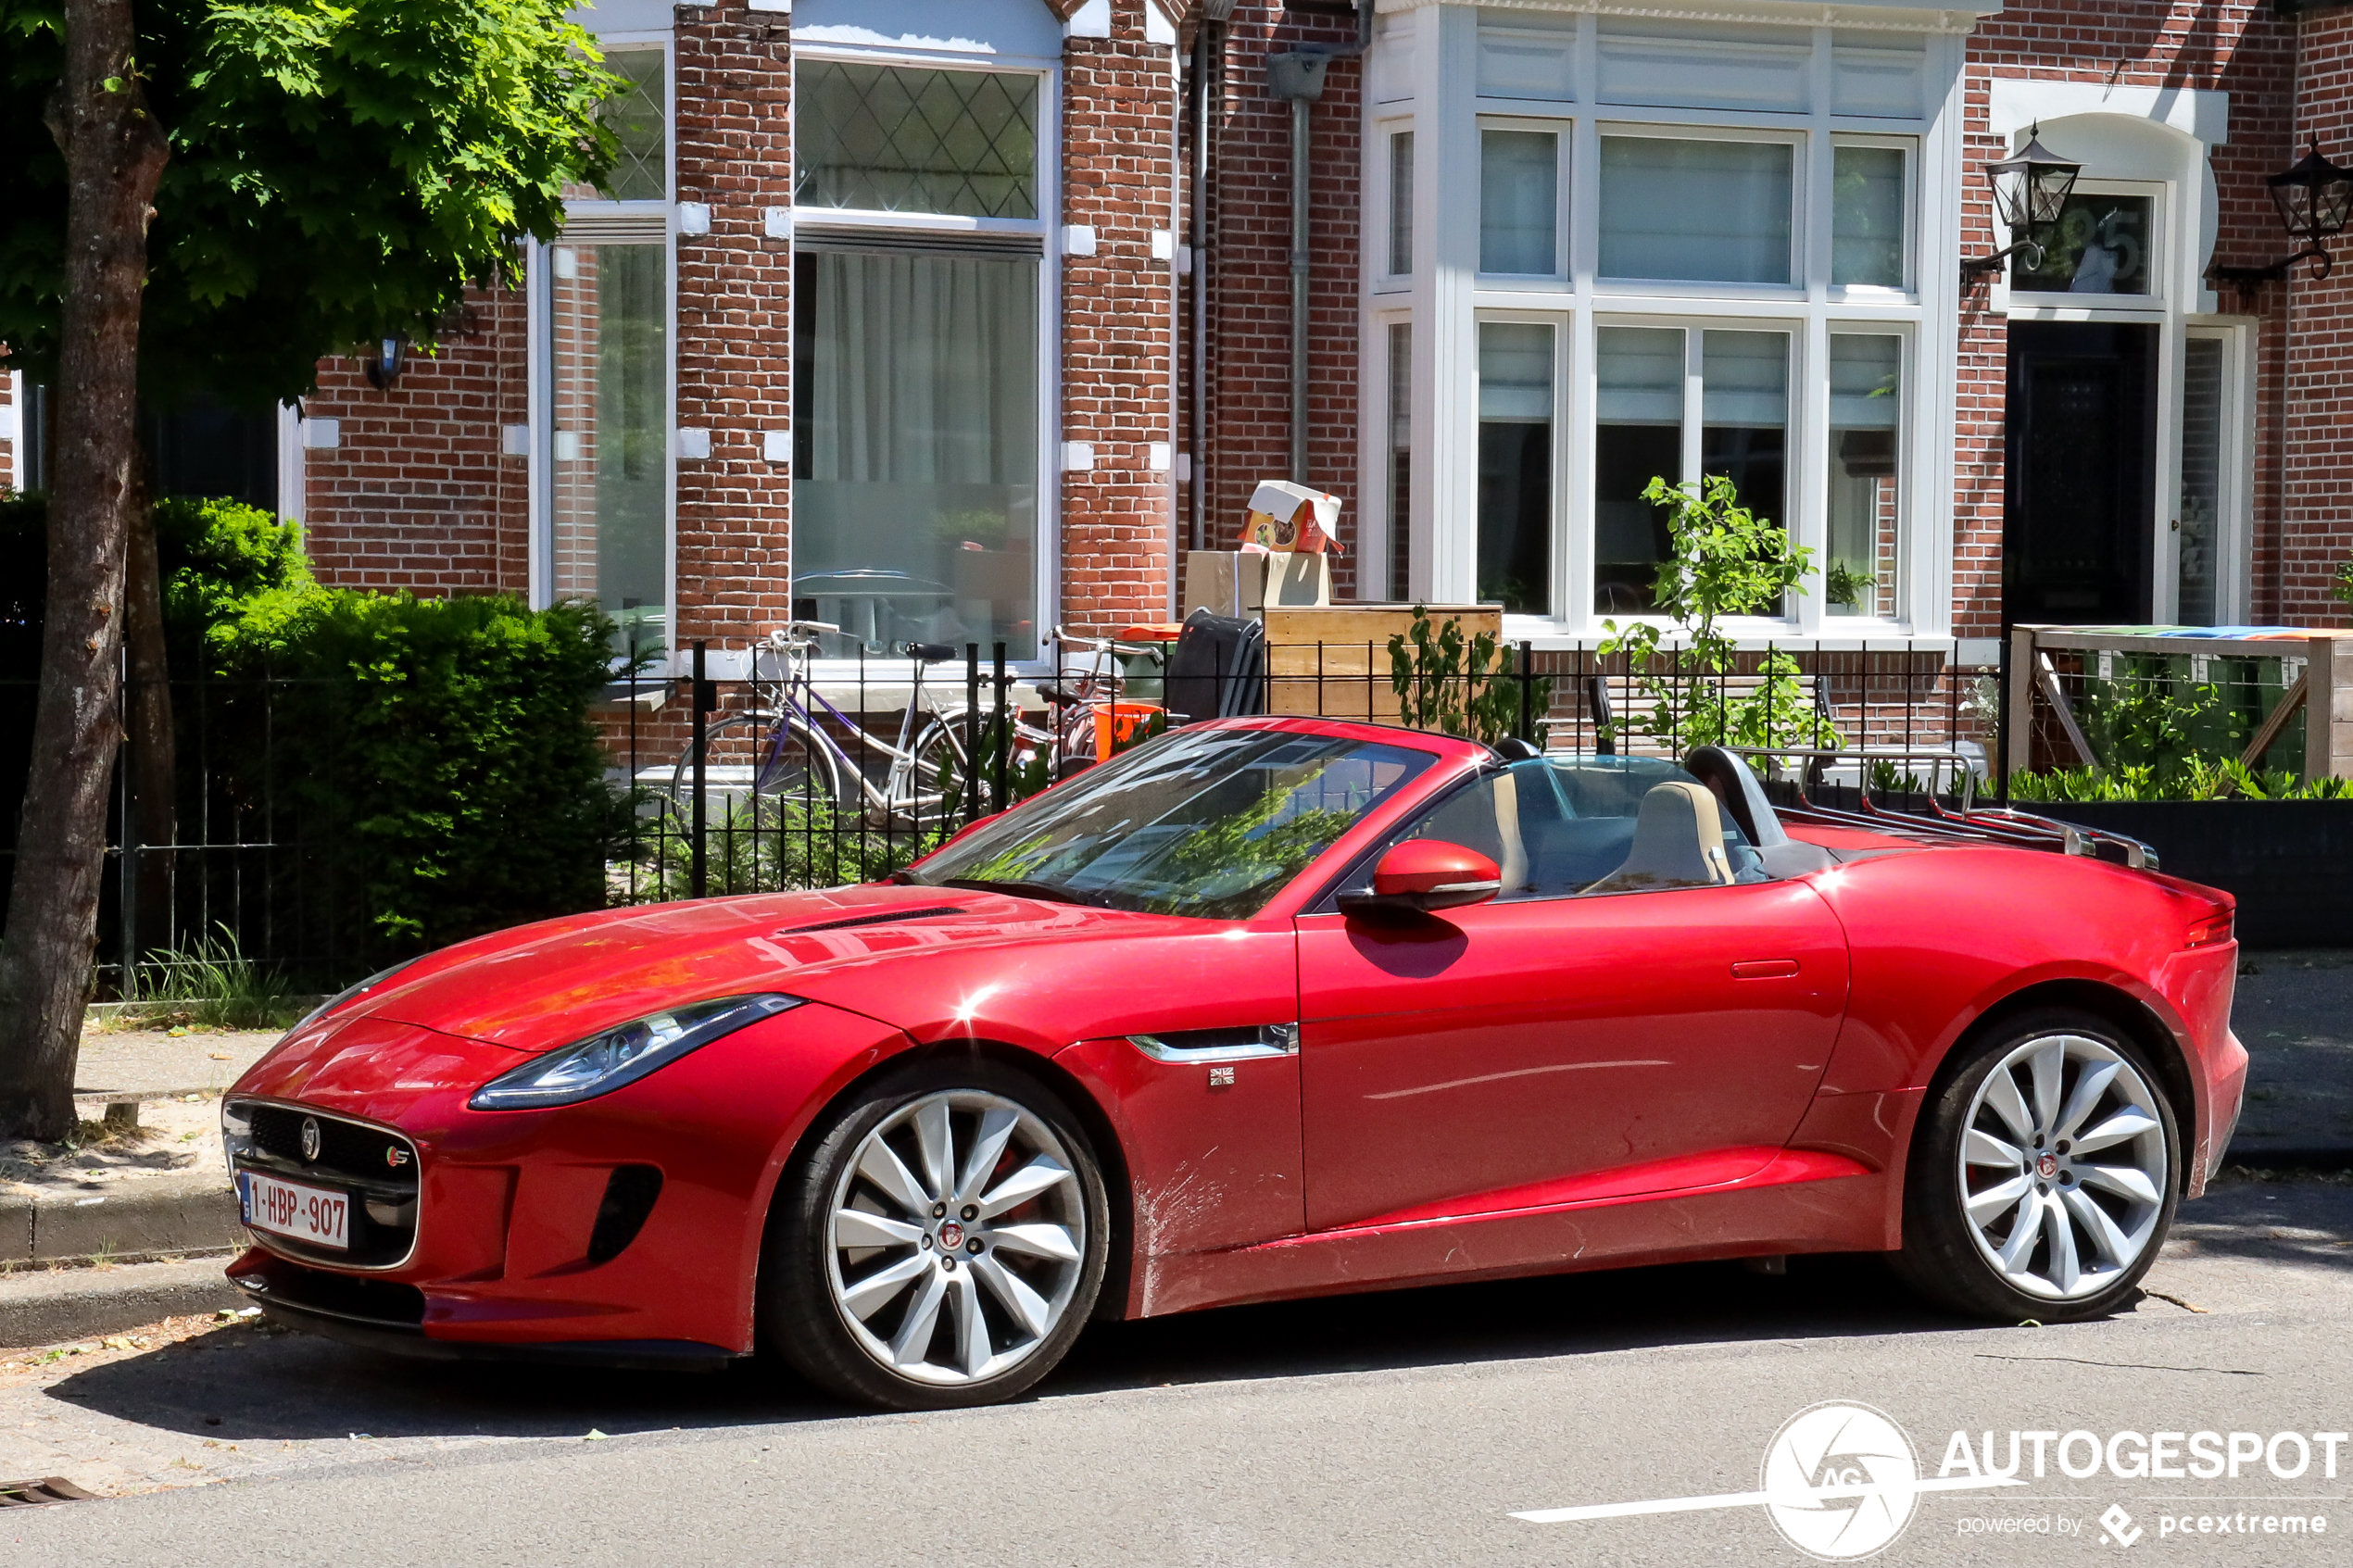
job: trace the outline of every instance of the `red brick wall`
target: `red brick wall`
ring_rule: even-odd
[[[1062,223],[1094,229],[1096,255],[1063,260],[1062,284],[1062,440],[1093,445],[1093,469],[1062,474],[1062,620],[1074,630],[1101,631],[1138,620],[1162,620],[1167,613],[1173,518],[1171,475],[1149,469],[1150,444],[1171,441],[1173,274],[1169,263],[1152,257],[1152,231],[1176,227],[1173,195],[1176,86],[1169,47],[1144,42],[1146,0],[1114,0],[1111,37],[1064,42]]]
[[[788,472],[762,458],[762,431],[790,426],[790,244],[764,236],[764,208],[791,203],[789,45],[785,16],[728,6],[677,12],[675,56],[675,199],[711,206],[711,233],[678,242],[676,424],[711,430],[711,458],[677,463],[675,646],[700,637],[737,646],[789,616]]]
[[[1968,42],[1963,201],[1963,254],[1984,255],[1994,248],[1990,194],[1981,167],[2009,153],[2006,139],[1987,132],[1992,78],[1997,75],[2127,85],[2223,90],[2230,93],[2230,141],[2213,156],[2221,213],[2214,261],[2224,264],[2275,260],[2279,229],[2261,180],[2284,166],[2294,40],[2290,26],[2275,20],[2268,5],[2239,0],[2200,5],[2194,0],[2042,0],[2012,5],[1982,22]],[[1955,473],[1954,619],[1959,635],[1991,636],[2000,630],[2007,319],[1989,310],[1991,287],[1982,282],[1965,295],[1960,321]],[[2279,584],[2277,285],[2241,305],[2225,290],[2221,308],[2259,315],[2257,457],[2252,500],[2255,555],[2252,614],[2259,622],[2283,613]]]
[[[1290,475],[1290,122],[1289,104],[1270,94],[1265,56],[1312,44],[1343,47],[1356,43],[1355,23],[1344,15],[1292,10],[1262,0],[1238,3],[1226,36],[1224,82],[1217,136],[1209,434],[1207,547],[1232,547],[1255,483]],[[1310,122],[1313,169],[1308,483],[1344,500],[1340,535],[1348,551],[1335,562],[1335,593],[1353,595],[1362,510],[1358,482],[1360,232],[1363,220],[1361,57],[1333,59]]]
[[[525,459],[500,455],[500,427],[527,419],[522,293],[502,289],[472,296],[475,331],[452,336],[435,356],[411,355],[406,371],[384,392],[369,385],[355,358],[321,360],[317,393],[303,403],[306,416],[340,420],[340,446],[306,452],[305,536],[318,576],[331,585],[389,590],[406,587],[422,596],[526,591],[528,565],[528,483]]]
[[[2259,584],[2268,565],[2276,583],[2277,616],[2287,623],[2340,626],[2353,622],[2353,609],[2328,593],[2336,568],[2353,555],[2353,254],[2341,256],[2328,278],[2315,281],[2309,264],[2298,265],[2284,290],[2274,284],[2265,290],[2273,313],[2266,324],[2267,416],[2282,438],[2282,459],[2265,489],[2278,517],[2275,559],[2259,562]],[[2338,164],[2353,166],[2353,11],[2332,8],[2292,24],[2302,32],[2296,144],[2277,140],[2267,150],[2279,169],[2301,155],[2305,137],[2316,138],[2322,152]],[[2277,246],[2283,233],[2267,203],[2265,211],[2249,217],[2248,228]],[[2266,263],[2285,252],[2276,249],[2249,259]]]

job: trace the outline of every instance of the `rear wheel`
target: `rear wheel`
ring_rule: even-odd
[[[2178,1199],[2179,1135],[2173,1112],[2143,1050],[2101,1020],[2069,1010],[2048,1010],[2016,1018],[1968,1048],[1931,1092],[1907,1176],[1904,1248],[1894,1258],[1898,1272],[1924,1295],[1964,1312],[2007,1320],[2064,1321],[2103,1315],[2129,1302],[2169,1231]]]
[[[941,1409],[993,1403],[1017,1396],[1057,1364],[1088,1321],[1103,1276],[1108,1237],[1107,1209],[1099,1166],[1084,1134],[1057,1097],[1026,1075],[985,1061],[924,1067],[882,1080],[844,1105],[781,1185],[763,1261],[762,1325],[774,1346],[809,1379],[841,1395],[893,1409]]]

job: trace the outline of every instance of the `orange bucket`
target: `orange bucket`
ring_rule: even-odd
[[[1130,743],[1153,717],[1164,712],[1162,705],[1138,702],[1116,701],[1099,705],[1094,709],[1096,758],[1099,762],[1108,760],[1114,754],[1116,747]]]

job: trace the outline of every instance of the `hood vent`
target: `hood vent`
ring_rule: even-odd
[[[966,906],[937,906],[849,917],[778,930],[771,935],[776,937],[849,928],[899,922],[965,912]]]

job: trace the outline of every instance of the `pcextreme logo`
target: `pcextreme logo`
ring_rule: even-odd
[[[2118,1481],[2237,1479],[2259,1466],[2278,1480],[2335,1480],[2347,1433],[2148,1432],[2014,1431],[1998,1461],[1995,1433],[1953,1433],[1936,1476],[1922,1476],[1919,1452],[1903,1428],[1883,1411],[1861,1403],[1831,1400],[1804,1409],[1785,1422],[1766,1446],[1758,1489],[1747,1492],[1576,1506],[1513,1513],[1515,1519],[1544,1524],[1717,1510],[1760,1508],[1792,1547],[1822,1562],[1847,1562],[1870,1557],[1894,1542],[1913,1521],[1919,1495],[2027,1486],[2055,1471],[2079,1482],[2104,1473]],[[2100,1542],[2115,1549],[2192,1535],[2322,1535],[2327,1530],[2325,1515],[2165,1513],[2145,1525],[2119,1503],[2097,1517]],[[1962,1519],[1957,1533],[2082,1535],[2085,1521],[2052,1516],[2040,1519]]]

